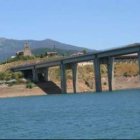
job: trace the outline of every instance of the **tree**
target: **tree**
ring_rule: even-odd
[[[83,51],[83,54],[86,54],[87,52],[87,50],[85,48]]]

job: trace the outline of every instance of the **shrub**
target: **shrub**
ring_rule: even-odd
[[[23,74],[20,72],[17,72],[13,73],[13,75],[14,79],[19,80],[21,78],[23,78]]]
[[[128,77],[129,76],[127,72],[124,72],[123,76],[126,77]]]
[[[0,80],[5,80],[4,76],[5,77],[4,75],[5,74],[1,72],[0,75]]]
[[[104,82],[103,85],[107,85],[107,82]]]
[[[10,87],[14,85],[14,83],[8,83],[9,88]]]
[[[35,87],[34,83],[33,83],[29,81],[28,83],[27,81],[26,88],[33,89],[31,88]]]
[[[19,81],[19,78],[20,80],[23,76],[24,75],[20,72],[15,72],[8,71],[4,72],[0,72],[0,80],[4,80],[7,81],[15,79],[15,80]]]

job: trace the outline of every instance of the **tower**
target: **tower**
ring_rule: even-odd
[[[28,42],[27,41],[24,45],[23,55],[26,56],[32,56],[32,53]]]

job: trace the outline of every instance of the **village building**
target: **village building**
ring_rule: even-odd
[[[24,45],[24,49],[21,51],[16,52],[16,56],[32,56],[32,53],[28,42],[27,41]]]
[[[58,53],[54,51],[55,52],[47,52],[47,56],[50,57],[50,56],[54,56],[58,55]]]
[[[70,56],[76,56],[85,54],[82,52],[75,52],[77,53],[74,53]]]
[[[27,41],[24,45],[23,55],[26,56],[32,56],[32,53],[28,42]]]

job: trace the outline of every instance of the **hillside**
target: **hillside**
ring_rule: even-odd
[[[59,52],[57,53],[64,54],[68,54],[68,55],[74,52],[81,51],[86,48],[74,46],[72,45],[66,44],[56,41],[50,39],[46,39],[44,40],[39,41],[35,40],[28,40],[28,41],[32,50],[33,53],[36,54],[40,54],[44,52],[45,51],[51,51],[55,50]],[[16,52],[22,50],[24,45],[24,44],[27,40],[16,40],[12,39],[0,38],[0,61],[2,61],[12,56],[13,54],[14,56]],[[94,51],[92,50],[86,49],[88,50],[86,51]]]

